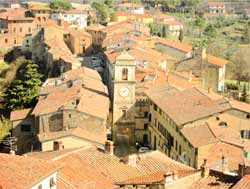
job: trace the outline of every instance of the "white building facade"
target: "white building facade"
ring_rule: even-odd
[[[51,19],[56,20],[62,20],[67,22],[73,25],[75,25],[81,29],[81,28],[85,28],[87,26],[87,22],[88,14],[84,12],[77,10],[69,10],[71,11],[59,12],[53,12],[51,15]]]

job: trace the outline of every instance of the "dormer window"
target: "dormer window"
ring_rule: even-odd
[[[128,69],[127,68],[123,68],[122,71],[122,80],[128,80]]]

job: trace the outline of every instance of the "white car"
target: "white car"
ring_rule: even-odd
[[[138,151],[139,153],[143,153],[148,152],[151,150],[147,147],[140,147]]]

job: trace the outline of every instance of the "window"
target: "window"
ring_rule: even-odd
[[[21,132],[30,132],[31,130],[31,125],[27,124],[22,124],[21,127]]]
[[[177,139],[175,142],[175,149],[177,152],[178,144]]]
[[[56,179],[52,178],[50,180],[50,188],[53,188],[56,184],[55,180]]]
[[[16,33],[16,28],[14,26],[13,31],[13,33]]]
[[[250,114],[247,114],[246,117],[248,119],[250,119]]]
[[[31,32],[31,28],[29,26],[28,31],[30,34]]]
[[[144,112],[144,117],[147,118],[148,116],[148,112]]]
[[[154,104],[154,110],[157,111],[157,106],[158,105]]]
[[[151,122],[151,114],[149,114],[149,122]]]
[[[144,130],[147,130],[148,128],[148,124],[145,123],[144,126]]]
[[[241,130],[241,138],[246,139],[250,139],[250,130]]]
[[[14,39],[14,44],[16,44],[16,39]]]
[[[128,69],[127,68],[123,68],[122,71],[122,80],[128,80]]]
[[[45,22],[46,21],[46,17],[43,17],[43,21]]]
[[[179,145],[179,154],[180,156],[182,152],[181,145]]]
[[[38,187],[38,189],[42,189],[43,188],[41,183]]]
[[[8,43],[8,39],[5,39],[5,43]]]
[[[20,26],[19,31],[22,32],[22,27],[21,28]]]
[[[71,118],[71,114],[69,114],[69,118]]]
[[[122,116],[126,118],[127,116],[127,109],[122,109]]]

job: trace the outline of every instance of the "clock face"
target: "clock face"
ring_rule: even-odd
[[[120,89],[119,92],[122,97],[124,97],[128,96],[129,92],[129,89],[125,87],[124,87]]]

